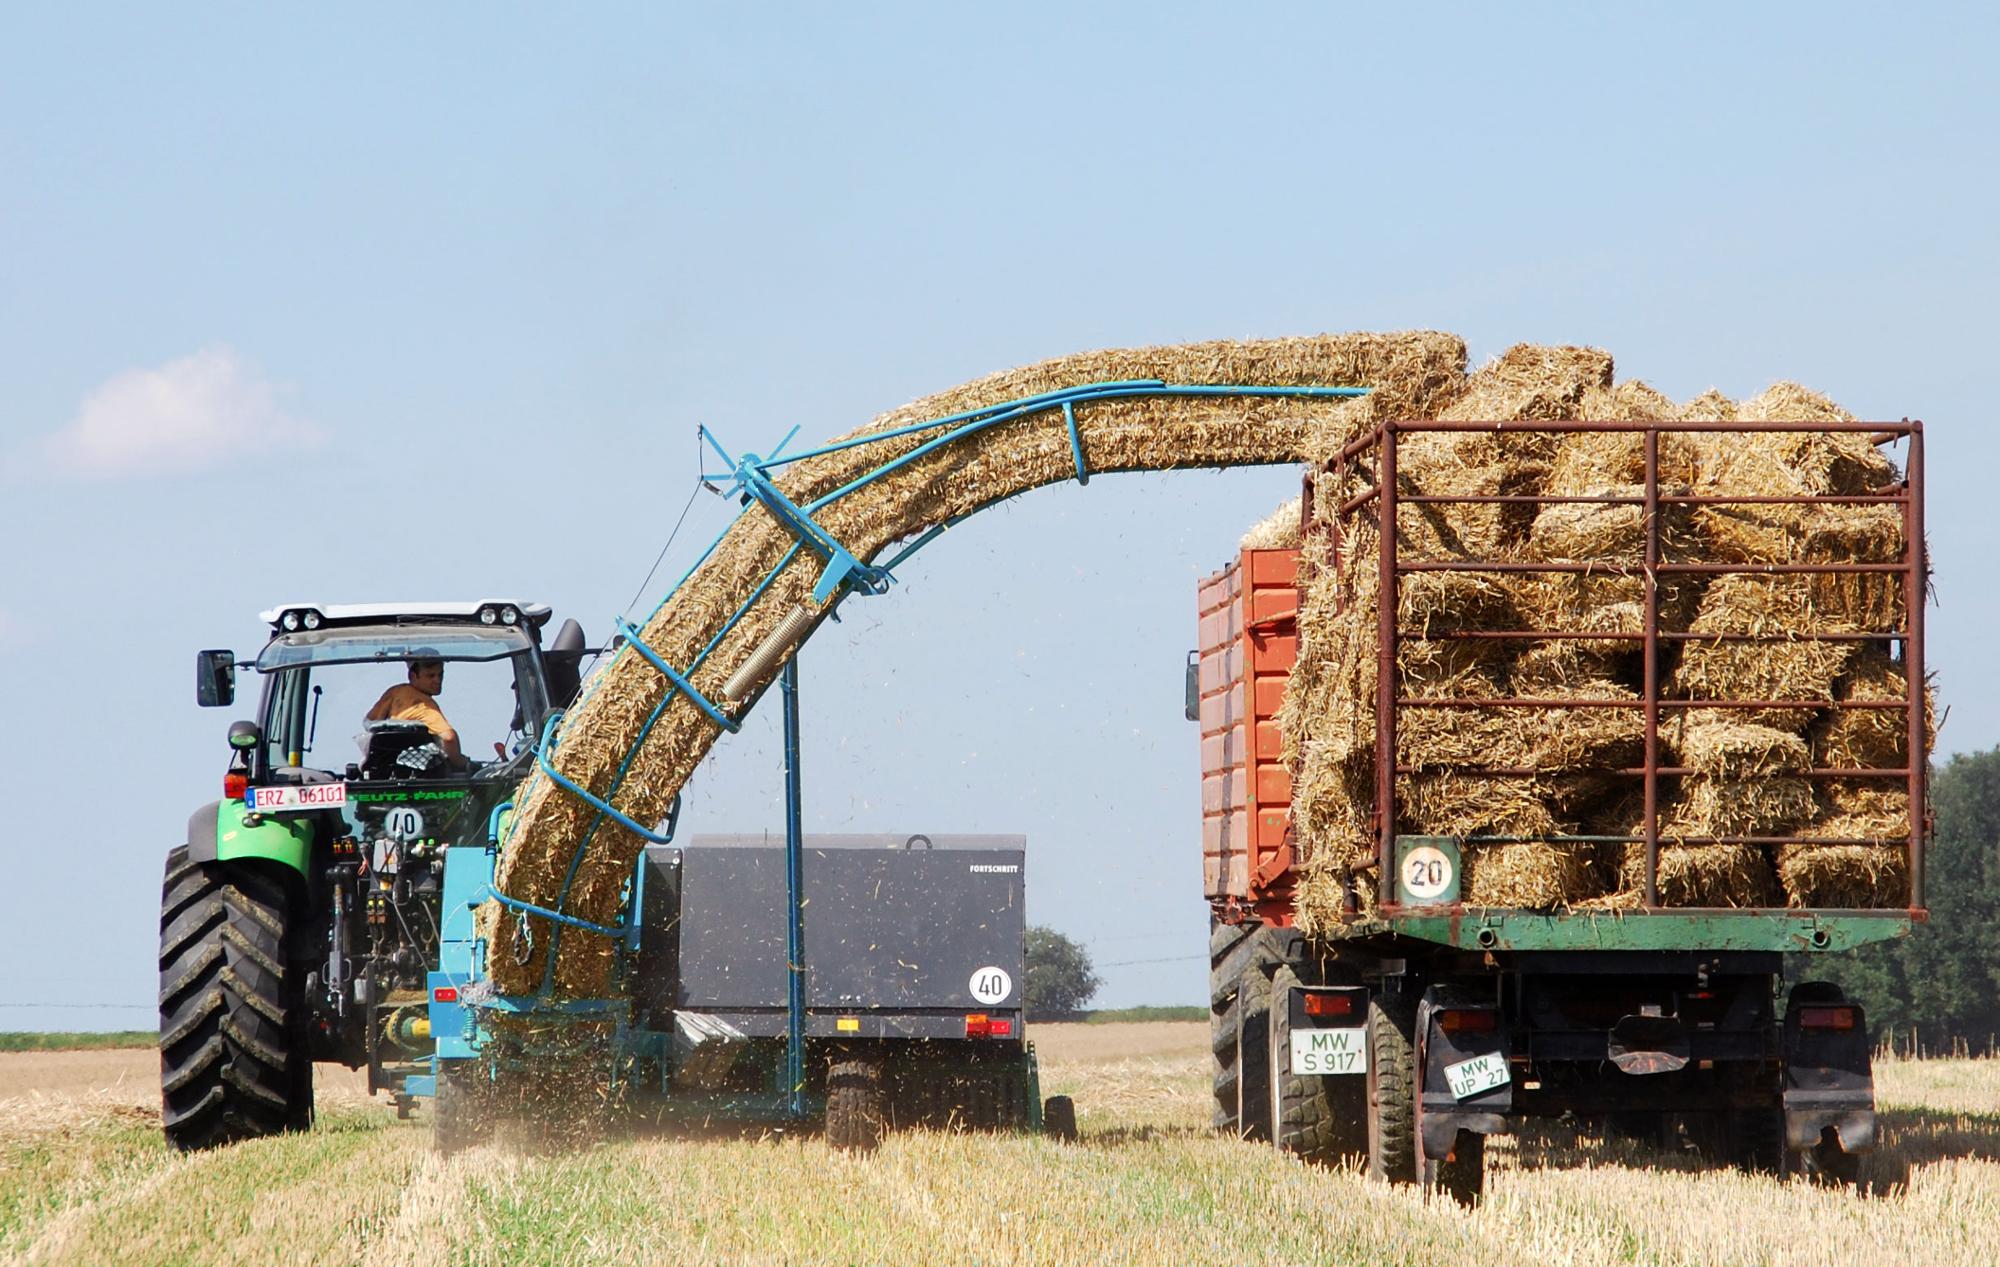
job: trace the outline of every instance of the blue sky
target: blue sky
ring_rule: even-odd
[[[1981,652],[1997,611],[1987,503],[1999,448],[1985,414],[1996,281],[1994,18],[1987,7],[1701,6],[768,6],[725,8],[151,9],[16,7],[0,18],[0,674],[11,709],[0,752],[11,830],[0,929],[0,1028],[148,1024],[159,861],[221,779],[227,715],[193,707],[191,652],[259,642],[255,611],[278,600],[533,594],[600,634],[646,574],[692,485],[697,421],[744,448],[843,431],[883,409],[988,371],[1089,347],[1349,329],[1444,328],[1465,335],[1477,360],[1520,340],[1594,343],[1674,397],[1799,379],[1866,416],[1927,420],[1937,592],[1930,641],[1955,752],[2000,744],[2000,701]],[[1092,943],[1113,1005],[1202,997],[1196,740],[1179,716],[1180,660],[1193,638],[1193,587],[1296,482],[1285,470],[1110,479],[1035,494],[953,532],[805,653],[809,828],[1027,833],[1032,916]],[[772,715],[721,748],[689,793],[690,828],[745,831],[779,822]],[[669,578],[721,527],[728,507],[704,496],[661,571]],[[125,1005],[126,1011],[18,1007],[47,1002]]]

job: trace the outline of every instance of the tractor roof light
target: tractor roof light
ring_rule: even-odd
[[[301,627],[302,619],[300,613],[296,610],[288,610],[281,616],[281,624],[283,629],[288,632],[295,632]]]
[[[511,605],[503,607],[500,611],[500,621],[508,625],[517,625],[520,620],[520,614],[517,608]]]
[[[478,612],[478,619],[482,624],[490,626],[495,624],[498,619],[498,614],[493,606],[481,606]]]
[[[317,610],[307,610],[303,615],[302,620],[305,630],[316,630],[322,625],[322,616]]]

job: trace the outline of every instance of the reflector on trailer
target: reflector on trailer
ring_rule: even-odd
[[[1824,1007],[1806,1007],[1799,1010],[1799,1021],[1802,1028],[1817,1029],[1852,1030],[1857,1022],[1855,1008],[1844,1006],[1828,1006]]]
[[[1009,1037],[1012,1032],[1012,1021],[1004,1019],[994,1019],[989,1022],[987,1034],[991,1037]]]
[[[458,992],[457,987],[435,987],[432,997],[434,1002],[445,1003],[453,1003],[458,1001]]]
[[[1439,1014],[1440,1027],[1447,1033],[1466,1032],[1490,1032],[1498,1028],[1498,1012],[1487,1009],[1448,1009]]]
[[[1315,1017],[1346,1016],[1352,1015],[1356,1010],[1357,999],[1354,995],[1345,993],[1321,993],[1308,991],[1304,995],[1303,1004],[1306,1015]]]

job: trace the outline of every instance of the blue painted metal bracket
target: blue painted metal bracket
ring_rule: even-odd
[[[1081,444],[1079,427],[1074,410],[1074,401],[1065,399],[1062,407],[1075,464],[1077,481],[1080,486],[1087,486],[1089,479]]]
[[[671,843],[671,834],[661,835],[641,825],[603,799],[556,770],[548,755],[555,745],[552,731],[559,717],[551,716],[545,724],[541,740],[534,749],[538,768],[552,781],[635,834],[655,844]]]
[[[740,731],[740,722],[731,718],[693,686],[685,676],[673,668],[641,638],[639,631],[620,616],[615,623],[616,631],[625,638],[630,646],[651,664],[691,701],[723,729],[731,734]]]
[[[480,896],[480,900],[491,899],[511,909],[540,917],[569,927],[573,927],[601,935],[623,939],[629,935],[629,927],[596,924],[562,912],[509,897],[488,885]]]
[[[725,460],[734,464],[729,475],[704,478],[728,478],[733,490],[751,497],[826,562],[813,591],[814,603],[825,603],[843,584],[865,594],[885,594],[892,578],[884,570],[865,565],[805,511],[779,490],[765,471],[768,466],[795,459],[765,459],[752,452],[734,460],[705,426],[700,433]]]

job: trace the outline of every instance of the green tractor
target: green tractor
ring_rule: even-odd
[[[255,717],[230,726],[222,797],[193,813],[184,843],[168,854],[162,893],[159,1002],[164,1131],[171,1146],[187,1151],[311,1126],[314,1061],[368,1069],[369,1090],[390,1089],[406,1112],[402,1076],[430,1067],[426,975],[437,963],[443,859],[447,846],[485,842],[497,812],[530,768],[543,726],[578,693],[586,641],[576,621],[566,621],[547,648],[541,643],[550,608],[520,601],[287,606],[263,613],[271,638],[249,664],[224,649],[197,653],[197,700],[207,707],[234,703],[237,673],[253,669],[261,680]],[[473,735],[492,744],[475,753]]]

